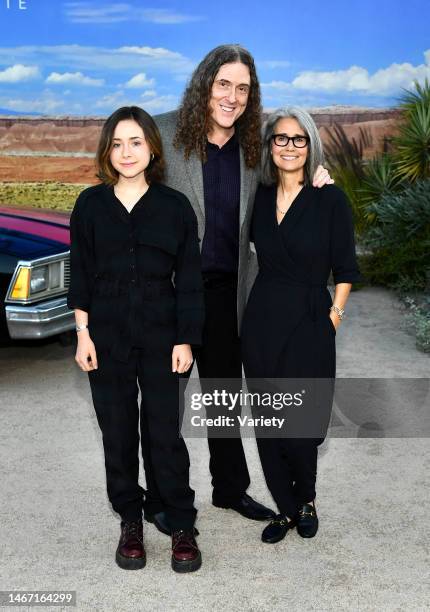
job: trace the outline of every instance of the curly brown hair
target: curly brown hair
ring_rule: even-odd
[[[142,129],[145,137],[150,149],[154,156],[145,170],[145,178],[148,183],[163,181],[164,177],[165,163],[163,154],[162,143],[158,128],[150,115],[140,107],[134,106],[120,108],[110,115],[103,125],[97,149],[96,158],[97,176],[100,180],[109,185],[114,185],[118,182],[119,174],[113,167],[110,160],[110,154],[112,150],[114,132],[116,127],[120,121],[127,120],[134,120]]]
[[[255,168],[260,162],[261,148],[261,97],[259,83],[253,58],[247,50],[236,44],[220,45],[208,53],[195,70],[185,91],[178,113],[178,118],[174,144],[178,148],[183,147],[185,158],[189,157],[194,150],[202,162],[206,162],[206,151],[207,135],[210,131],[211,125],[211,120],[209,103],[211,98],[212,86],[219,70],[224,64],[240,62],[249,68],[250,76],[250,90],[246,108],[235,124],[237,133],[244,155],[246,165],[251,168]]]

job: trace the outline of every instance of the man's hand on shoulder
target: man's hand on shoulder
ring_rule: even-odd
[[[331,178],[329,173],[327,169],[320,165],[319,165],[314,175],[313,180],[313,186],[318,188],[322,187],[327,184],[334,184],[334,180]]]

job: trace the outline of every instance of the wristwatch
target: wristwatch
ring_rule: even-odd
[[[83,331],[81,330],[88,329],[88,325],[87,324],[83,324],[81,325],[76,325],[76,332]]]

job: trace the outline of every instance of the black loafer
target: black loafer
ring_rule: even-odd
[[[317,514],[315,508],[313,504],[303,504],[299,509],[298,513],[297,526],[297,530],[300,536],[304,538],[311,538],[315,536],[318,530],[319,523]]]
[[[144,517],[147,522],[153,523],[158,530],[162,533],[169,536],[171,535],[171,529],[164,511],[162,511],[151,515],[145,514]]]
[[[261,538],[263,542],[268,543],[275,543],[281,541],[286,535],[288,531],[296,526],[296,522],[294,518],[292,520],[288,521],[287,517],[283,515],[277,515],[265,528],[262,533]]]
[[[253,520],[257,520],[261,521],[270,519],[276,516],[274,512],[268,508],[257,502],[248,495],[244,493],[237,503],[223,503],[214,498],[212,503],[216,507],[227,509],[231,509],[237,512],[246,518]]]

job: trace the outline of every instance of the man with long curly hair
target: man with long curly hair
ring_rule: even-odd
[[[258,182],[261,147],[261,108],[260,89],[253,58],[247,50],[238,45],[223,45],[211,50],[196,68],[186,89],[179,110],[154,117],[161,132],[167,169],[166,183],[184,193],[189,199],[197,215],[202,257],[202,268],[205,290],[206,320],[202,347],[195,352],[203,390],[211,391],[206,379],[235,379],[234,390],[240,389],[242,370],[239,330],[248,290],[256,273],[255,255],[250,251],[249,228],[254,198]],[[264,520],[272,518],[274,513],[247,495],[250,479],[239,429],[227,433],[228,437],[208,437],[213,490],[212,503],[217,507],[233,509],[249,519]],[[148,513],[144,515],[161,530],[168,532],[164,512]],[[331,180],[324,168],[319,168],[313,184],[320,186]],[[157,491],[148,485],[147,507],[157,498]]]

